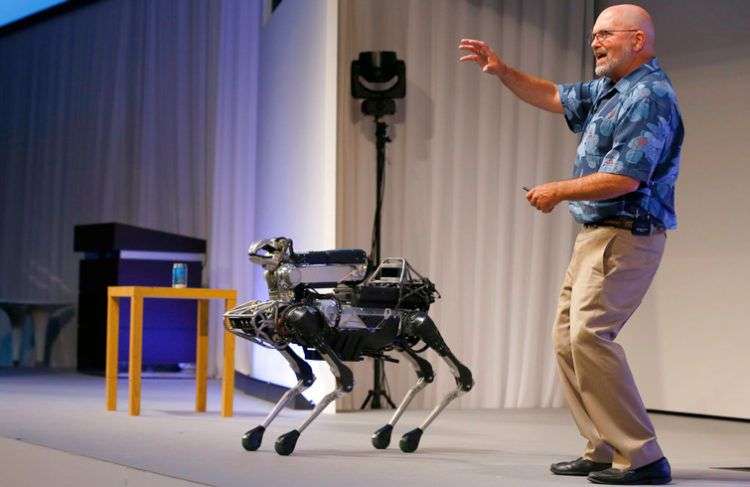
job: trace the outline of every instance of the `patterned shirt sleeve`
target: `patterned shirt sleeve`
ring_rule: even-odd
[[[579,133],[583,131],[587,119],[598,94],[601,84],[600,80],[594,80],[583,83],[565,84],[556,85],[564,111],[564,117],[570,129],[575,133]]]
[[[612,147],[602,160],[599,172],[623,175],[628,176],[643,182],[648,182],[663,153],[664,147],[669,145],[674,136],[674,132],[671,126],[671,109],[657,99],[647,87],[641,86],[633,90],[614,129]]]

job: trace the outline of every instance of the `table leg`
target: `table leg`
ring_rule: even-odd
[[[106,370],[105,374],[106,404],[107,411],[116,411],[117,395],[118,363],[119,313],[119,299],[108,295],[107,308]]]
[[[225,329],[224,334],[224,361],[222,383],[221,416],[226,417],[231,417],[233,413],[234,372],[235,336]],[[225,312],[236,306],[236,299],[225,299]]]
[[[41,366],[45,365],[46,340],[46,336],[50,315],[49,311],[43,308],[36,308],[32,307],[31,314],[32,320],[34,324],[35,359],[35,366]]]
[[[198,412],[206,412],[207,380],[208,342],[208,301],[200,299],[197,302],[197,332],[196,355],[196,397],[195,410]]]
[[[141,382],[142,354],[143,303],[143,297],[135,293],[131,298],[130,321],[130,346],[129,369],[129,414],[135,416],[140,414]]]
[[[23,328],[27,317],[26,307],[22,305],[15,305],[11,304],[3,306],[3,309],[7,314],[9,318],[11,327],[11,338],[12,358],[13,366],[17,367],[21,365],[21,349],[23,334]]]
[[[21,348],[23,336],[23,319],[20,325],[18,325],[11,320],[11,330],[12,352],[12,358],[13,366],[17,367],[21,365]]]

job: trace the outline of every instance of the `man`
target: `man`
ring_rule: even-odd
[[[655,432],[638,392],[623,351],[613,340],[642,300],[659,265],[666,239],[665,230],[675,228],[674,189],[679,167],[679,157],[684,131],[675,95],[670,82],[655,57],[653,24],[646,10],[633,5],[616,5],[603,11],[594,24],[591,39],[598,79],[584,83],[560,85],[528,75],[507,65],[485,42],[463,38],[458,48],[470,52],[459,59],[477,63],[485,73],[492,74],[521,99],[537,107],[564,115],[571,130],[582,134],[574,165],[574,179],[545,183],[528,190],[527,199],[537,209],[547,214],[565,199],[574,218],[584,225],[577,238],[562,288],[553,334],[557,360],[566,400],[582,435],[589,441],[581,458],[551,465],[554,474],[588,476],[590,482],[608,484],[662,484],[671,481],[670,467],[657,442]]]

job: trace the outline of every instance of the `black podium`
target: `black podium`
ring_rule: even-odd
[[[188,287],[201,287],[202,267],[206,249],[206,240],[118,223],[76,225],[74,233],[74,251],[84,253],[79,272],[78,333],[77,368],[81,372],[103,374],[105,368],[106,334],[107,287],[116,285],[171,286],[172,266],[176,261],[188,264]],[[146,369],[164,370],[175,369],[179,363],[194,363],[196,340],[196,302],[189,300],[172,300],[150,299],[144,302],[143,365]],[[127,361],[129,346],[129,305],[123,302],[120,308],[119,355],[121,362]]]

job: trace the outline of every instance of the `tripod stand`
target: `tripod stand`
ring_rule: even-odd
[[[381,216],[385,182],[385,145],[391,141],[387,134],[388,125],[380,120],[383,116],[396,114],[395,99],[406,97],[406,66],[404,61],[398,59],[394,51],[360,52],[358,59],[351,63],[351,91],[354,98],[363,99],[361,110],[363,114],[373,116],[375,122],[377,162],[376,175],[376,210],[373,225],[370,259],[371,271],[375,269],[380,262],[381,254]],[[385,378],[383,357],[374,357],[374,367],[373,388],[369,391],[361,407],[363,410],[369,403],[372,409],[381,409],[381,397],[385,399],[390,406],[395,409],[395,405],[382,385]]]
[[[374,220],[371,247],[371,262],[374,269],[380,261],[381,253],[381,219],[385,185],[385,152],[386,146],[391,140],[387,135],[388,124],[380,120],[380,112],[374,113],[376,130],[376,208]],[[360,409],[365,409],[369,402],[371,409],[381,409],[381,397],[385,399],[391,408],[396,408],[387,391],[383,388],[384,370],[384,358],[374,358],[373,387],[368,393]]]

